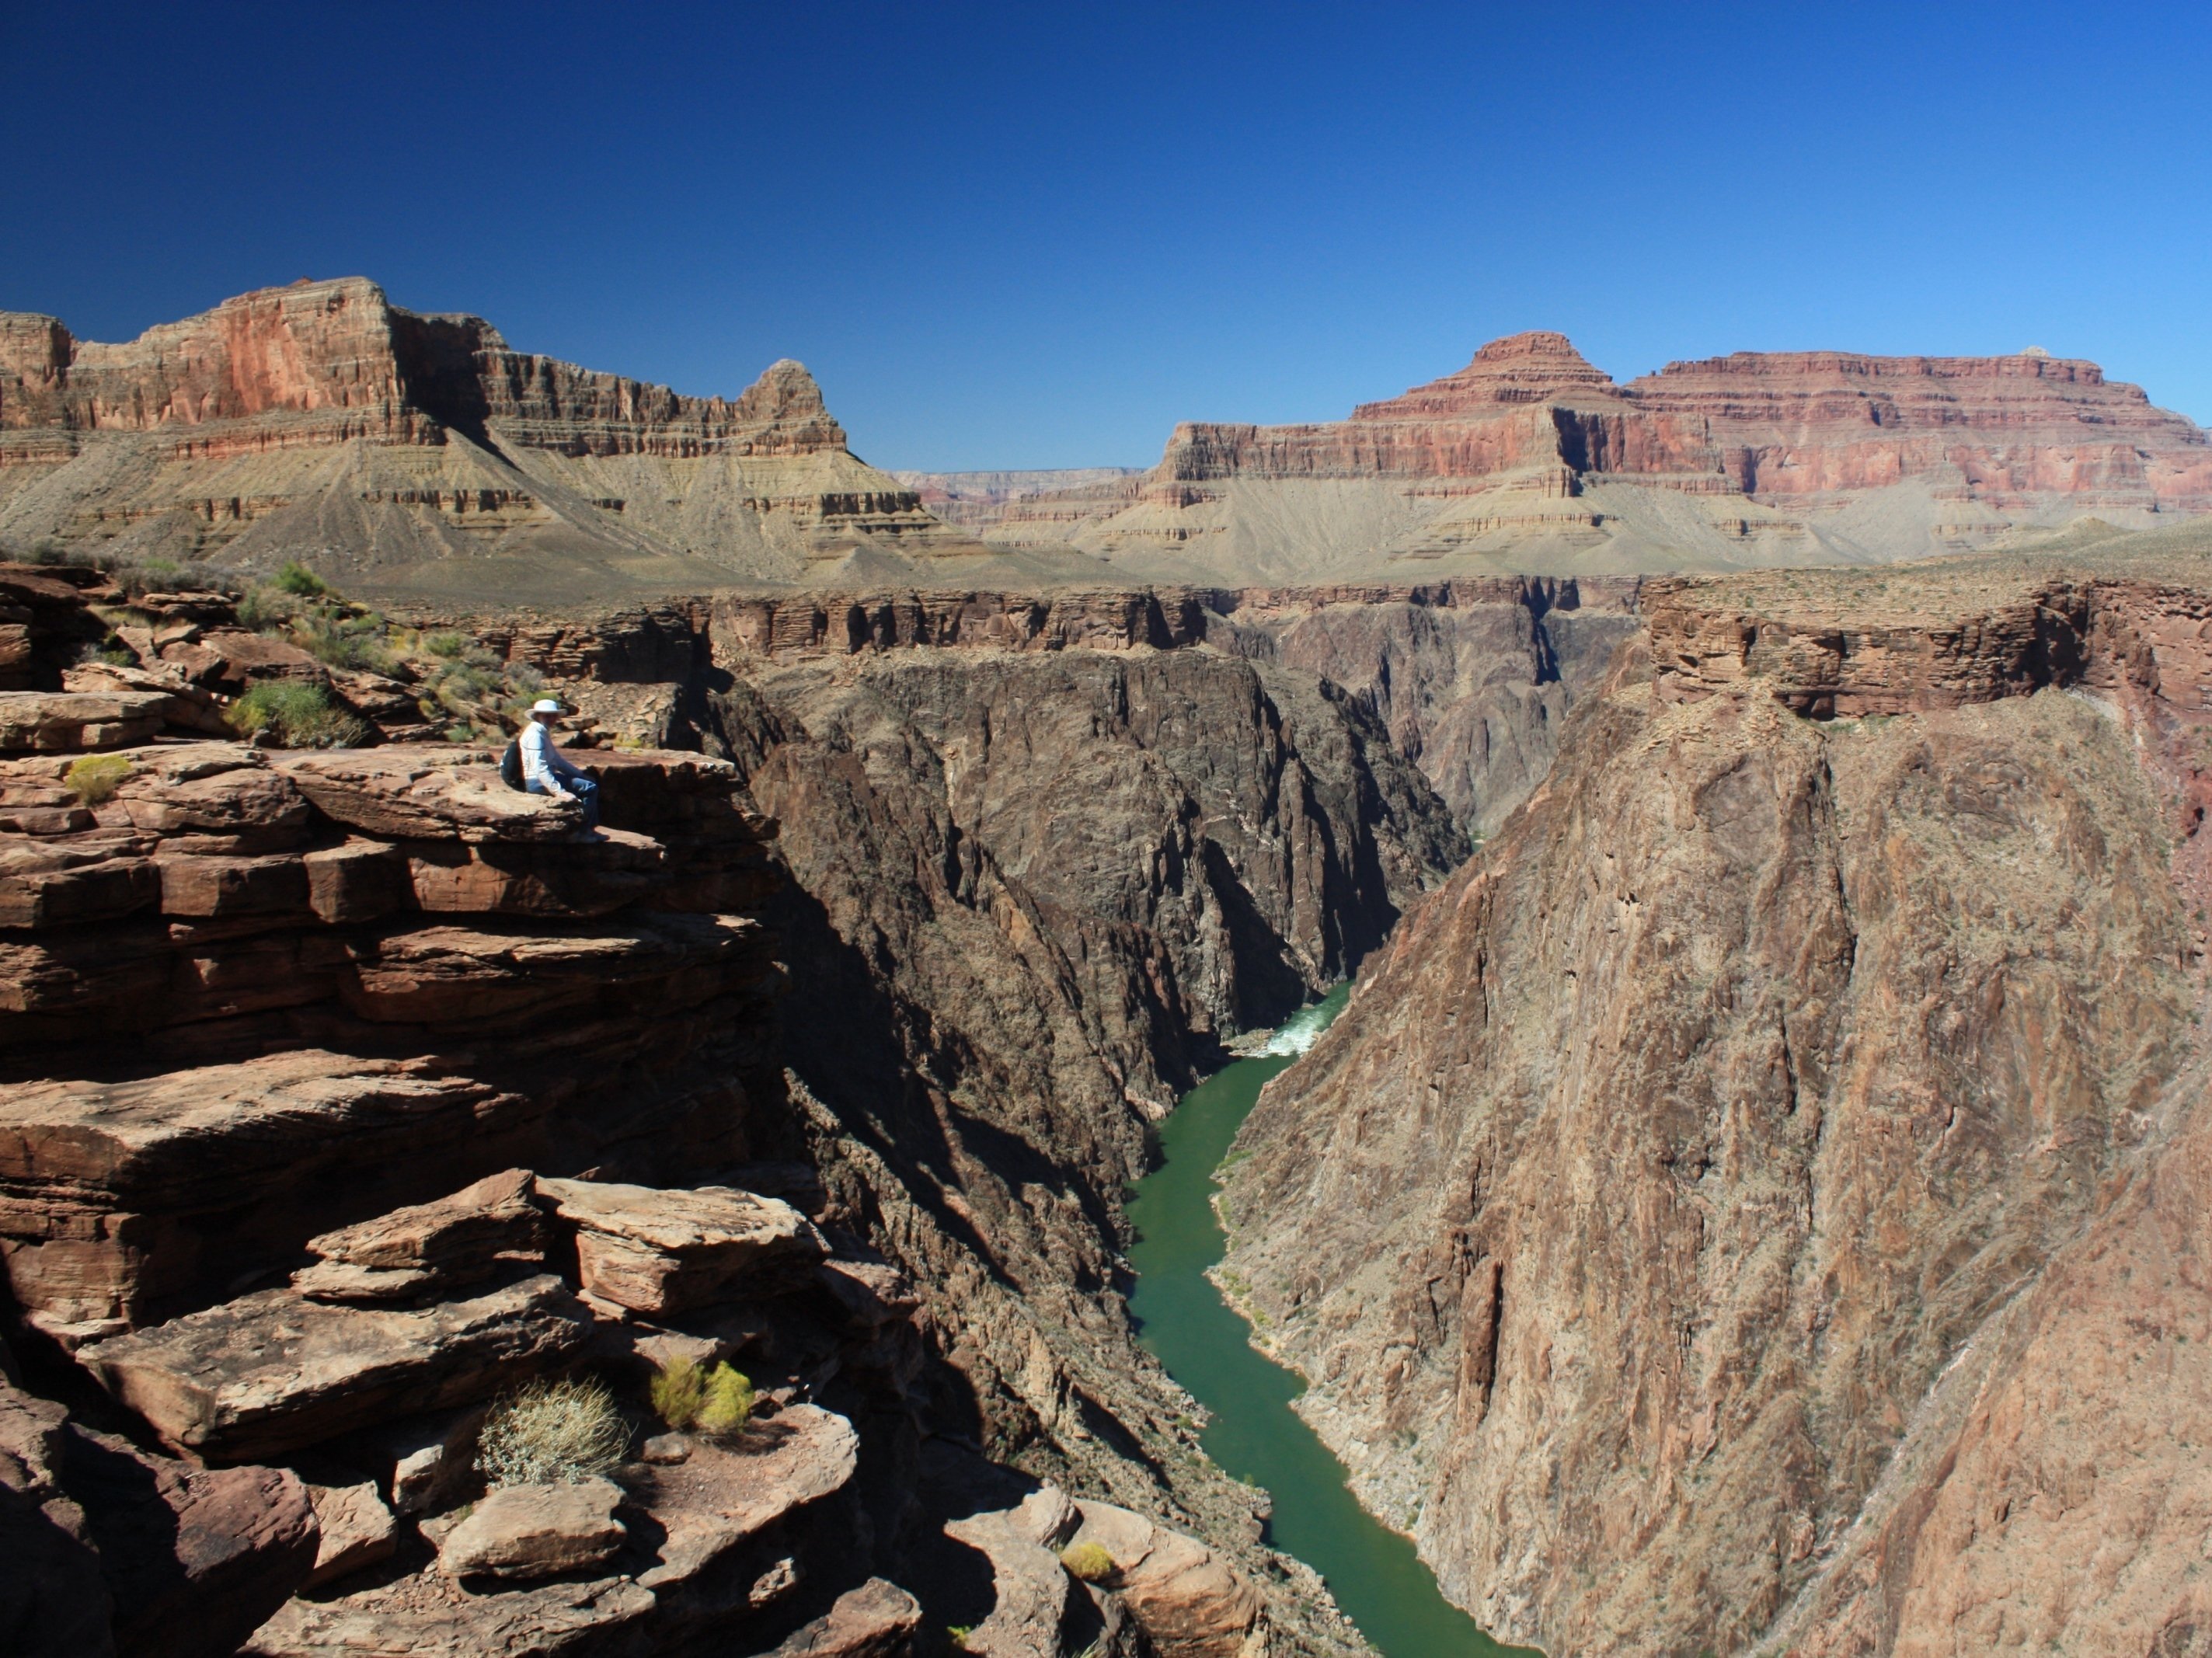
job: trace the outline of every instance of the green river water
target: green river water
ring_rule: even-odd
[[[1185,1096],[1159,1131],[1164,1163],[1134,1187],[1128,1213],[1139,1238],[1129,1254],[1138,1275],[1131,1303],[1143,1343],[1213,1416],[1201,1436],[1206,1453],[1230,1474],[1267,1488],[1273,1501],[1269,1541],[1321,1572],[1340,1607],[1384,1658],[1483,1658],[1534,1652],[1494,1643],[1464,1613],[1445,1600],[1408,1540],[1384,1527],[1358,1505],[1346,1487],[1345,1470],[1290,1406],[1304,1383],[1249,1345],[1247,1327],[1204,1274],[1224,1255],[1224,1239],[1211,1205],[1215,1174],[1265,1082],[1283,1071],[1341,1009],[1348,986],[1286,1022],[1265,1055],[1234,1062]]]

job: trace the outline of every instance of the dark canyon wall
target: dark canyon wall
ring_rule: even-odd
[[[1494,1627],[1559,1651],[1983,1651],[2015,1642],[2082,1650],[2186,1650],[2209,1620],[2193,1565],[2194,1436],[2205,1429],[2201,1232],[2189,1219],[2204,1170],[2197,1060],[2208,604],[2198,591],[2141,581],[1860,585],[1837,579],[1807,593],[1770,580],[1646,589],[1651,641],[1574,714],[1554,772],[1492,844],[1410,914],[1322,1043],[1261,1099],[1225,1199],[1234,1240],[1223,1278],[1273,1347],[1313,1381],[1302,1408],[1352,1469],[1364,1500],[1414,1533],[1449,1593]]]

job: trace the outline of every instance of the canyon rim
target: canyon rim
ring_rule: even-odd
[[[0,1459],[0,1631],[30,1654],[704,1654],[1224,1658],[1364,1649],[1312,1571],[1272,1546],[1268,1498],[1212,1465],[1193,1402],[1135,1339],[1123,1201],[1176,1098],[1334,984],[1352,981],[1343,1017],[1261,1096],[1223,1171],[1221,1283],[1370,1512],[1413,1539],[1445,1594],[1500,1637],[1566,1653],[2212,1653],[2204,996],[2212,722],[2212,447],[2195,424],[2075,359],[1737,353],[1618,383],[1553,332],[1493,341],[1460,371],[1323,424],[1182,423],[1148,471],[893,475],[863,460],[799,363],[708,398],[516,350],[481,318],[412,313],[350,277],[256,291],[120,345],[80,341],[58,318],[0,313],[0,1259],[7,1272]],[[498,774],[514,708],[548,695],[574,711],[571,755],[599,779],[605,826]],[[507,1449],[546,1399],[593,1412],[618,1443],[520,1479]],[[730,1367],[752,1400],[733,1429],[668,1402]]]

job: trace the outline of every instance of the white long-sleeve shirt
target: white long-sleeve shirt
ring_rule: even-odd
[[[526,786],[557,781],[582,774],[560,753],[546,725],[534,718],[527,723],[519,736],[521,762]]]

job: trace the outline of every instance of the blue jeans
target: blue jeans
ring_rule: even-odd
[[[596,829],[599,823],[599,785],[596,780],[587,776],[572,775],[557,780],[561,786],[575,798],[583,808],[586,829]],[[529,793],[550,793],[550,786],[545,780],[532,780],[528,786]]]

